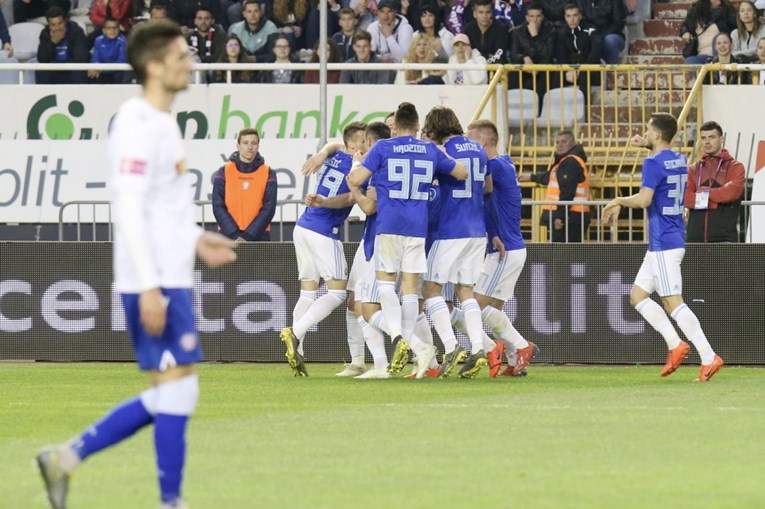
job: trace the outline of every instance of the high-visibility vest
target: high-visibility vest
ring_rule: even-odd
[[[240,230],[245,230],[258,215],[263,207],[266,188],[270,172],[270,168],[266,164],[262,164],[254,173],[243,173],[238,170],[234,161],[229,161],[224,165],[225,187],[225,198],[226,208],[237,224]],[[270,232],[270,223],[265,230]]]
[[[551,202],[555,202],[559,201],[560,195],[560,190],[557,177],[557,170],[561,163],[568,158],[572,158],[576,160],[582,168],[584,173],[584,180],[577,184],[575,196],[573,201],[587,201],[589,197],[589,180],[586,163],[581,157],[571,154],[562,158],[550,171],[550,176],[546,191],[545,201]],[[568,206],[570,212],[585,213],[589,213],[589,206],[585,205],[575,205]],[[557,210],[557,205],[551,204],[541,206],[543,210]]]

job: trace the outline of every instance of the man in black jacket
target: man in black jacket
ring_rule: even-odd
[[[566,201],[585,201],[589,199],[589,180],[586,165],[587,156],[582,146],[576,142],[573,132],[566,130],[558,132],[556,143],[556,152],[553,165],[548,171],[534,174],[521,174],[518,178],[519,182],[533,182],[537,184],[547,186],[545,201],[551,202]],[[552,242],[581,242],[586,239],[590,221],[589,207],[585,205],[560,205],[550,204],[544,205],[540,224],[551,229],[550,236]]]
[[[490,63],[503,64],[507,62],[507,55],[509,44],[509,40],[507,28],[504,23],[494,19],[493,14],[493,5],[491,0],[478,0],[473,6],[474,20],[466,25],[463,33],[468,36],[472,48],[478,49],[482,56]]]
[[[54,6],[49,8],[46,14],[48,26],[41,31],[37,54],[37,58],[40,63],[86,63],[90,61],[89,47],[85,33],[80,26],[69,20],[63,10],[59,7]],[[81,84],[86,83],[86,71],[36,71],[36,84]]]
[[[624,31],[627,13],[624,0],[581,0],[580,4],[582,9],[583,21],[584,26],[596,29],[594,35],[602,40],[602,58],[606,64],[617,64],[619,60],[619,54],[625,47]]]
[[[593,36],[594,28],[581,27],[582,16],[579,6],[575,3],[568,3],[565,7],[565,25],[558,30],[556,47],[557,51],[556,61],[560,64],[599,64],[601,56],[601,39]],[[589,87],[600,85],[600,72],[589,72],[590,79],[588,83],[587,73],[578,73],[574,71],[568,71],[565,75],[565,86],[576,82],[585,95],[585,97],[589,97]]]
[[[527,8],[526,21],[527,22],[511,31],[510,63],[517,64],[555,64],[556,49],[556,34],[554,26],[545,20],[541,4],[533,3]],[[509,88],[519,88],[536,89],[539,97],[540,111],[544,95],[547,90],[559,87],[558,73],[542,73],[524,71],[520,79],[518,72],[510,72],[509,77]]]

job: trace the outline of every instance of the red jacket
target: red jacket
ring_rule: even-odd
[[[687,227],[687,242],[738,242],[738,233],[737,228],[745,178],[745,169],[742,163],[734,159],[725,148],[717,156],[705,155],[698,161],[689,167],[687,184],[684,201],[685,207],[689,209],[689,219]],[[700,191],[709,191],[708,209],[695,210],[695,194]]]

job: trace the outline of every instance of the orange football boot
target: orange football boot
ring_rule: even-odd
[[[716,354],[711,364],[701,366],[700,371],[699,378],[695,381],[705,382],[709,381],[713,375],[715,375],[721,368],[724,364],[723,359]]]
[[[676,370],[688,356],[690,351],[690,347],[687,342],[681,341],[677,347],[669,351],[667,360],[661,372],[661,376],[664,377],[668,376]]]

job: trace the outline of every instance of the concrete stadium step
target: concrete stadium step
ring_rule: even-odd
[[[643,35],[646,37],[678,37],[684,20],[678,19],[654,19],[652,20],[645,20],[643,23]]]
[[[609,90],[603,92],[603,104],[622,107],[641,105],[645,104],[646,109],[652,111],[666,111],[671,107],[673,113],[679,113],[685,101],[687,94],[680,90],[635,90],[628,94],[623,91],[617,91]],[[593,107],[600,108],[599,104]]]
[[[679,19],[683,20],[686,16],[688,10],[692,4],[687,2],[675,2],[671,3],[656,3],[654,6],[654,19]]]
[[[616,83],[619,88],[624,89],[666,89],[670,88],[675,89],[691,88],[695,79],[695,70],[689,66],[687,72],[671,71],[648,71],[642,72],[620,73],[616,73]],[[613,80],[614,76],[610,75],[608,80]]]
[[[610,139],[610,145],[615,151],[617,147],[624,147],[631,137],[638,133],[642,133],[643,128],[638,129],[625,124],[616,124],[612,122],[598,123],[591,121],[589,124],[581,126],[578,131],[578,140],[585,143],[588,146],[599,146],[604,147],[608,145]]]
[[[624,64],[643,65],[674,65],[683,64],[684,60],[683,55],[628,55],[624,60]]]
[[[682,55],[682,51],[685,44],[683,40],[678,36],[672,37],[659,37],[644,39],[638,39],[630,42],[629,51],[630,55]]]
[[[618,125],[627,127],[628,133],[630,125],[638,129],[634,134],[641,132],[653,112],[657,111],[656,104],[650,106],[646,105],[646,107],[625,105],[600,107],[596,106],[592,108],[590,116],[590,121],[594,123],[603,121],[608,124],[617,123]],[[672,112],[678,115],[682,109],[682,104],[671,108]],[[695,118],[696,111],[695,107],[691,107],[690,118]],[[666,108],[660,104],[658,108],[659,111],[666,111]]]

